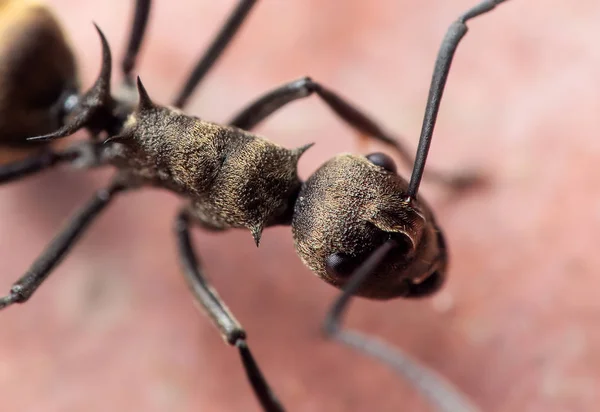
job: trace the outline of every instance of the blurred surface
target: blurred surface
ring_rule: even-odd
[[[449,170],[478,167],[492,178],[490,188],[451,201],[442,189],[426,184],[423,189],[448,237],[452,261],[448,286],[433,299],[417,302],[354,302],[347,324],[384,338],[450,379],[487,411],[593,411],[600,402],[600,331],[596,324],[600,310],[600,255],[594,249],[600,242],[600,138],[600,46],[600,3],[591,0],[530,2],[513,0],[469,24],[471,29],[458,49],[442,104],[428,165]],[[224,344],[211,323],[196,310],[180,274],[170,227],[178,200],[165,192],[144,191],[125,196],[112,206],[29,303],[0,313],[0,398],[6,411],[259,411],[234,350]],[[476,1],[365,1],[261,0],[229,50],[192,99],[188,112],[222,122],[257,95],[286,81],[308,75],[348,97],[416,147],[433,61],[448,25]],[[336,291],[313,276],[295,255],[288,227],[267,230],[258,251],[249,232],[237,231],[219,235],[196,233],[197,246],[207,271],[219,291],[248,332],[250,345],[278,395],[290,411],[428,411],[430,407],[409,384],[376,362],[320,338],[319,324]],[[107,173],[82,174],[64,169],[0,188],[0,291],[7,291],[75,208],[106,180]],[[156,1],[138,71],[152,98],[167,104],[234,1]],[[338,151],[371,152],[381,147],[364,147],[315,97],[289,106],[263,125],[259,132],[288,147],[317,142],[302,158],[299,170],[304,178]],[[98,72],[100,56],[93,20],[105,31],[116,57],[122,54],[132,10],[130,1],[52,1],[78,53],[84,86],[89,86]]]

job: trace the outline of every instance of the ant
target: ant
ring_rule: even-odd
[[[68,222],[22,277],[15,282],[6,296],[0,297],[0,309],[29,299],[99,214],[120,194],[147,186],[170,190],[187,201],[176,216],[174,229],[184,275],[190,289],[228,344],[237,348],[251,386],[265,411],[284,411],[249,349],[245,331],[206,279],[190,239],[190,228],[195,225],[214,232],[239,227],[250,231],[258,247],[263,229],[278,225],[291,226],[296,249],[302,261],[321,279],[342,290],[326,317],[323,327],[325,335],[383,361],[394,369],[410,378],[441,411],[477,410],[473,404],[450,385],[386,345],[355,332],[341,329],[342,318],[353,295],[372,299],[415,298],[430,296],[445,284],[448,257],[445,239],[428,205],[417,194],[424,177],[460,190],[480,182],[477,176],[467,174],[452,176],[424,169],[441,100],[455,50],[467,30],[466,21],[492,10],[505,0],[484,0],[460,16],[448,29],[436,61],[416,156],[348,101],[325,86],[307,77],[286,84],[261,96],[224,125],[208,122],[182,112],[191,94],[222,53],[254,6],[257,0],[241,0],[198,63],[170,107],[154,103],[139,77],[134,80],[133,71],[149,16],[151,0],[137,0],[127,51],[120,65],[124,80],[115,95],[110,90],[112,59],[109,43],[97,25],[102,49],[102,64],[99,76],[89,91],[80,94],[76,80],[74,58],[56,21],[44,6],[31,2],[7,2],[15,11],[15,28],[6,42],[12,46],[6,53],[1,92],[11,99],[1,99],[2,147],[34,151],[30,157],[0,167],[0,183],[6,183],[64,163],[90,168],[112,166],[118,170],[109,184],[97,192]],[[274,112],[293,101],[312,95],[316,95],[338,116],[361,134],[390,145],[413,169],[409,182],[397,174],[395,162],[383,152],[363,156],[341,154],[328,161],[303,183],[297,175],[297,160],[312,144],[288,150],[250,131]],[[51,145],[54,140],[69,136],[85,128],[92,138],[57,151]],[[26,84],[26,90],[10,88],[11,84]]]

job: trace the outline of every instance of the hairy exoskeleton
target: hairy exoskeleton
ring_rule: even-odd
[[[291,225],[296,249],[303,262],[319,277],[343,291],[328,313],[324,326],[325,334],[379,359],[411,379],[440,411],[468,411],[477,409],[453,387],[392,348],[354,332],[340,330],[342,317],[352,295],[375,299],[416,298],[430,295],[440,289],[445,279],[448,258],[445,240],[427,204],[417,194],[423,176],[457,189],[472,185],[476,179],[468,175],[450,177],[424,168],[445,83],[456,47],[467,30],[466,21],[493,9],[501,0],[485,0],[465,13],[448,30],[436,62],[418,148],[409,182],[397,173],[394,161],[382,152],[364,156],[341,154],[328,161],[303,183],[297,175],[298,159],[312,144],[289,150],[251,132],[256,125],[289,102],[315,94],[339,117],[357,131],[392,146],[404,161],[414,162],[408,150],[363,113],[334,92],[307,77],[289,83],[264,94],[223,126],[184,113],[182,109],[197,85],[218,58],[256,2],[241,0],[174,100],[173,107],[154,103],[138,78],[137,95],[130,93],[135,84],[131,74],[144,32],[150,5],[149,0],[138,0],[127,53],[122,62],[124,81],[118,94],[110,94],[111,56],[109,45],[99,28],[103,60],[99,78],[85,94],[71,94],[61,107],[63,116],[54,131],[27,139],[43,143],[70,135],[85,127],[93,138],[64,155],[49,163],[35,157],[0,168],[0,183],[26,176],[60,162],[79,162],[88,167],[112,166],[118,171],[108,187],[98,190],[85,207],[78,212],[0,302],[0,308],[27,301],[102,210],[121,192],[144,187],[159,187],[179,194],[186,201],[175,220],[175,232],[184,275],[192,292],[228,342],[237,347],[250,382],[265,411],[283,411],[249,351],[245,331],[208,282],[192,246],[189,231],[193,224],[209,230],[248,228],[258,246],[263,229],[275,225]]]
[[[429,207],[421,201],[410,201],[407,197],[408,182],[397,174],[391,159],[382,164],[375,163],[367,157],[348,154],[342,154],[329,161],[316,171],[303,186],[296,203],[292,226],[296,248],[304,263],[322,279],[335,286],[343,288],[355,270],[379,247],[385,243],[392,241],[395,245],[376,270],[360,285],[355,294],[369,298],[384,299],[399,297],[415,297],[431,293],[440,287],[444,278],[447,260],[446,250],[443,235],[437,226]]]
[[[104,161],[117,167],[130,185],[150,185],[169,189],[190,199],[186,211],[201,227],[214,230],[245,228],[251,231],[257,246],[263,229],[268,226],[291,223],[296,247],[301,258],[312,271],[330,284],[342,288],[353,271],[376,249],[391,239],[397,244],[379,267],[361,286],[356,294],[370,298],[385,299],[402,296],[411,297],[425,286],[440,287],[447,259],[442,236],[427,205],[407,199],[408,183],[392,169],[384,167],[363,156],[341,155],[329,161],[302,185],[297,173],[297,164],[300,157],[311,144],[290,151],[266,139],[239,129],[220,125],[189,116],[179,110],[154,104],[139,80],[140,103],[128,118],[118,135],[110,137],[102,149]]]
[[[110,137],[104,156],[133,181],[166,188],[189,198],[188,212],[202,227],[214,230],[233,228],[248,228],[258,246],[263,229],[268,226],[288,223],[292,215],[293,201],[301,186],[297,173],[298,159],[310,145],[291,150],[282,147],[266,139],[239,129],[220,125],[189,116],[178,110],[154,104],[139,81],[140,102],[137,108],[128,118],[118,136]]]

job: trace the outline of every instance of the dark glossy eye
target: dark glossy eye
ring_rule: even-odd
[[[346,277],[351,275],[361,262],[356,259],[346,255],[342,253],[337,252],[332,254],[327,257],[325,266],[326,268],[326,272],[332,277]]]
[[[413,244],[410,238],[405,234],[400,233],[396,233],[391,235],[390,240],[393,240],[395,244],[393,249],[396,254],[401,254],[403,255],[409,253],[412,248],[413,248]]]
[[[395,163],[391,157],[384,153],[379,152],[375,152],[368,155],[366,157],[370,162],[385,169],[386,170],[395,174],[397,169]]]

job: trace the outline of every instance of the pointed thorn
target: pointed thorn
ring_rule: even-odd
[[[139,106],[138,106],[140,110],[149,109],[154,107],[154,103],[153,103],[141,81],[140,77],[138,75],[137,80],[137,85],[139,97]]]
[[[111,72],[112,66],[112,59],[110,47],[106,38],[104,34],[97,24],[93,23],[100,37],[102,49],[102,64],[100,74],[96,82],[94,87],[102,86],[104,87],[108,87],[110,83]]]
[[[84,94],[78,98],[66,117],[70,118],[67,123],[58,130],[52,133],[40,136],[31,137],[27,139],[33,141],[37,140],[41,141],[62,138],[73,134],[83,127],[87,127],[99,109],[109,103],[111,99],[110,90],[111,64],[112,64],[110,48],[105,36],[97,24],[93,23],[100,37],[102,48],[102,65],[99,76],[92,87]]]
[[[25,140],[29,141],[43,141],[52,140],[56,138],[55,133],[51,133],[51,134],[42,135],[33,137],[30,137]]]
[[[27,138],[26,140],[31,141],[47,141],[62,138],[70,135],[75,133],[79,128],[76,124],[74,128],[69,125],[65,125],[60,129],[54,132],[48,134],[37,136]]]
[[[124,136],[116,135],[117,136],[112,136],[106,139],[101,143],[104,145],[106,145],[110,143],[119,143],[124,141],[125,139],[125,137]]]
[[[253,226],[250,230],[255,242],[257,247],[259,247],[259,245],[263,229],[262,225],[259,225],[261,224]]]
[[[294,155],[298,158],[307,150],[312,147],[315,143],[314,142],[302,146],[298,148],[292,150],[293,155]]]

